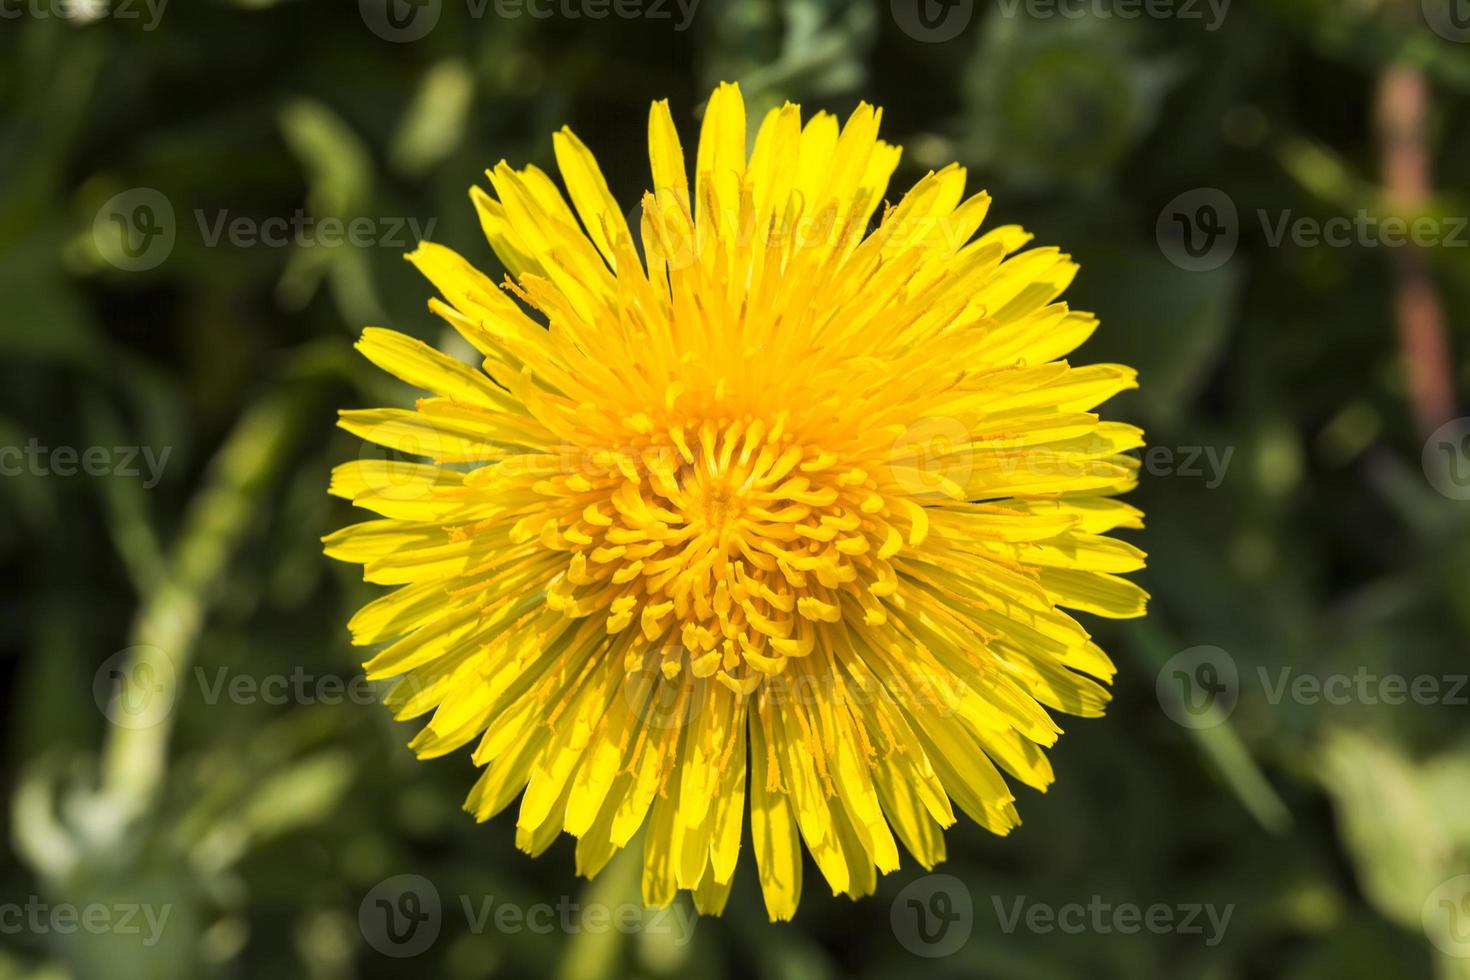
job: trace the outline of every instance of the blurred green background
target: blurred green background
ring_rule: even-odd
[[[0,487],[0,701],[4,712],[0,977],[153,980],[200,977],[770,977],[1178,978],[1470,977],[1470,748],[1464,680],[1470,631],[1470,429],[1453,421],[1470,385],[1470,232],[1470,13],[1464,0],[1077,2],[882,0],[605,5],[577,0],[530,8],[453,0],[374,2],[0,0],[0,447],[13,447]],[[1083,264],[1069,299],[1104,323],[1075,359],[1137,365],[1143,389],[1109,405],[1161,447],[1132,500],[1147,511],[1149,619],[1092,627],[1120,665],[1114,708],[1100,721],[1066,720],[1050,794],[1021,793],[1022,828],[1000,841],[962,820],[948,838],[968,939],[944,957],[904,936],[902,889],[934,885],[910,860],[861,903],[831,898],[812,869],[795,924],[768,926],[748,859],[724,917],[685,931],[501,928],[462,908],[636,902],[637,866],[617,862],[592,885],[574,878],[568,838],[535,862],[514,850],[510,815],[479,827],[458,809],[473,779],[467,753],[420,765],[403,746],[416,727],[395,725],[361,685],[343,622],[374,591],[320,556],[318,538],[351,516],[325,493],[329,468],[361,452],[334,424],[336,408],[404,403],[410,394],[351,353],[360,327],[380,323],[447,344],[425,303],[432,290],[400,257],[424,230],[499,275],[465,192],[500,158],[552,167],[550,132],[568,122],[599,156],[620,201],[645,188],[647,104],[667,96],[688,143],[713,83],[739,79],[753,113],[786,99],[845,115],[861,98],[885,107],[884,137],[906,147],[890,198],[928,170],[958,159],[994,196],[993,223],[1020,222]],[[429,881],[442,902],[438,935],[411,959],[364,927],[381,883],[407,873]],[[1421,251],[1358,232],[1334,245],[1275,228],[1360,214],[1430,219],[1444,241]],[[1174,926],[1129,929],[1107,915],[1078,930],[1010,920],[1013,909],[1168,907]],[[113,700],[117,675],[133,676],[146,704]],[[357,241],[332,245],[329,219],[360,222]],[[1392,677],[1424,694],[1394,698]]]

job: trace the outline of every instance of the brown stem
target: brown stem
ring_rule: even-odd
[[[1396,252],[1397,283],[1395,305],[1398,338],[1412,407],[1419,430],[1426,435],[1455,415],[1455,399],[1444,313],[1426,255],[1417,246],[1407,245]],[[1393,212],[1408,214],[1421,213],[1432,197],[1432,181],[1426,122],[1430,92],[1424,74],[1413,65],[1397,64],[1386,67],[1379,76],[1376,111],[1382,159],[1382,176],[1386,203]]]

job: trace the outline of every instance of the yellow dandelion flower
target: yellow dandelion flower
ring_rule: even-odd
[[[578,872],[592,877],[642,830],[644,901],[661,906],[687,888],[703,913],[723,909],[737,864],[746,820],[769,916],[790,919],[802,888],[803,843],[834,893],[863,896],[900,863],[898,841],[927,869],[943,859],[954,807],[1002,835],[1019,822],[1006,778],[1042,790],[1054,779],[1044,751],[1060,734],[1047,709],[1088,717],[1103,713],[1114,665],[1065,609],[1119,618],[1142,615],[1146,594],[1119,575],[1142,567],[1143,553],[1106,532],[1141,526],[1141,513],[1113,496],[1135,485],[1138,428],[1097,418],[1095,406],[1136,382],[1131,368],[1060,361],[1095,330],[1096,318],[1057,301],[1078,266],[1012,225],[976,237],[990,203],[986,193],[965,197],[963,167],[928,173],[871,227],[901,150],[878,139],[880,111],[863,103],[845,123],[788,104],[765,115],[750,142],[740,90],[726,83],[709,100],[690,177],[667,103],[654,103],[648,125],[653,190],[643,195],[637,240],[590,151],[566,128],[553,137],[566,195],[540,168],[497,165],[471,194],[489,243],[511,274],[499,286],[450,249],[427,243],[408,256],[441,293],[428,304],[483,356],[483,372],[395,331],[368,329],[357,346],[372,362],[427,393],[413,408],[343,411],[340,424],[371,443],[429,461],[360,460],[336,468],[330,491],[381,516],[328,536],[327,554],[364,565],[366,581],[398,588],[361,609],[349,624],[355,644],[389,644],[364,665],[369,678],[399,678],[386,700],[400,719],[430,716],[410,746],[425,759],[477,742],[472,761],[484,769],[465,806],[482,821],[519,799],[517,844],[536,855],[564,831],[575,837]]]

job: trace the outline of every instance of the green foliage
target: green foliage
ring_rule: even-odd
[[[1435,889],[1470,870],[1470,749],[1464,704],[1280,695],[1280,676],[1463,676],[1470,629],[1470,511],[1426,482],[1395,329],[1396,252],[1269,241],[1274,218],[1400,213],[1380,188],[1374,87],[1390,63],[1420,65],[1432,88],[1427,143],[1438,190],[1407,213],[1454,219],[1470,200],[1470,47],[1432,32],[1417,3],[1235,2],[1215,30],[1198,20],[1034,17],[1025,2],[978,2],[956,38],[931,44],[904,30],[887,0],[709,1],[667,19],[504,16],[501,6],[442,2],[437,27],[413,43],[384,40],[353,5],[261,0],[167,5],[151,28],[147,4],[113,2],[91,23],[38,0],[0,12],[0,447],[167,448],[158,477],[30,472],[0,476],[4,829],[14,857],[0,863],[0,903],[169,909],[162,931],[0,929],[0,980],[232,977],[654,977],[883,978],[913,973],[1000,978],[1470,977]],[[1120,667],[1114,707],[1103,720],[1065,719],[1054,789],[1019,800],[1024,826],[1002,841],[963,822],[951,832],[947,864],[974,902],[973,936],[954,956],[924,961],[895,939],[895,899],[924,873],[910,861],[859,904],[828,897],[813,867],[795,924],[767,925],[748,859],[725,914],[685,935],[644,925],[631,932],[497,927],[493,909],[572,901],[612,908],[638,900],[637,860],[618,859],[592,884],[576,878],[567,840],[535,862],[514,850],[511,815],[479,827],[459,809],[473,770],[464,754],[422,764],[359,676],[343,623],[374,592],[320,556],[318,538],[350,518],[325,492],[328,470],[360,449],[333,426],[335,408],[402,403],[410,396],[359,361],[349,348],[359,328],[377,322],[448,344],[403,253],[424,233],[499,274],[465,193],[500,158],[552,168],[551,131],[568,122],[598,155],[620,201],[644,189],[647,104],[666,96],[690,139],[711,83],[738,78],[753,112],[788,99],[846,114],[860,98],[885,106],[884,137],[906,148],[892,193],[955,158],[995,197],[992,223],[1020,222],[1082,263],[1070,300],[1103,320],[1076,360],[1135,364],[1143,387],[1109,407],[1174,455],[1143,478],[1150,619],[1094,626]],[[443,902],[443,932],[416,960],[384,957],[360,929],[359,910],[379,882],[406,873],[430,879]],[[1196,273],[1171,262],[1155,233],[1164,205],[1193,188],[1219,188],[1238,206],[1239,250],[1222,267]],[[1006,928],[1011,907],[1086,905],[1096,897],[1113,905],[1232,908],[1217,944],[1189,931]],[[1197,728],[1172,722],[1155,685],[1179,652],[1203,645],[1226,650],[1238,675],[1238,702]],[[1470,251],[1445,246],[1427,252],[1462,398],[1470,384]],[[158,262],[136,206],[138,189],[153,189],[172,207],[173,245]],[[171,711],[144,725],[125,710],[172,677]],[[232,235],[233,220],[288,222],[280,244]],[[328,234],[365,218],[370,241]],[[268,698],[261,679],[305,685]]]

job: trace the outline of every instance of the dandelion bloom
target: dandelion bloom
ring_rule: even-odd
[[[686,888],[704,913],[723,909],[737,864],[749,798],[750,838],[769,916],[791,918],[800,898],[804,845],[835,894],[863,895],[899,863],[898,840],[926,868],[940,861],[955,807],[998,835],[1019,823],[1006,778],[1043,790],[1054,776],[1043,751],[1060,733],[1047,709],[1088,717],[1103,712],[1114,665],[1066,609],[1119,618],[1142,615],[1146,594],[1118,574],[1141,568],[1144,555],[1106,532],[1142,526],[1138,510],[1113,498],[1135,484],[1138,428],[1097,418],[1095,406],[1136,382],[1131,368],[1059,361],[1093,332],[1097,320],[1056,301],[1078,266],[1012,225],[978,235],[990,198],[964,195],[965,170],[955,165],[923,177],[893,207],[882,202],[901,150],[878,139],[880,111],[861,104],[845,123],[788,104],[765,115],[750,144],[741,92],[726,83],[709,100],[690,177],[667,103],[654,103],[648,125],[652,179],[633,232],[589,150],[565,128],[553,139],[566,196],[543,170],[498,165],[471,195],[490,245],[510,274],[498,285],[449,248],[425,243],[409,256],[441,294],[429,303],[483,358],[483,371],[395,331],[367,329],[357,347],[378,366],[429,394],[413,407],[344,411],[340,424],[369,443],[428,461],[364,458],[336,469],[330,490],[381,516],[328,536],[327,554],[364,565],[366,581],[398,588],[365,606],[349,623],[355,644],[390,644],[365,663],[369,678],[398,678],[387,699],[399,719],[429,718],[410,746],[426,759],[472,744],[481,773],[465,808],[484,821],[519,798],[517,844],[537,855],[563,831],[575,836],[578,872],[592,877],[642,829],[644,901],[661,906]]]

